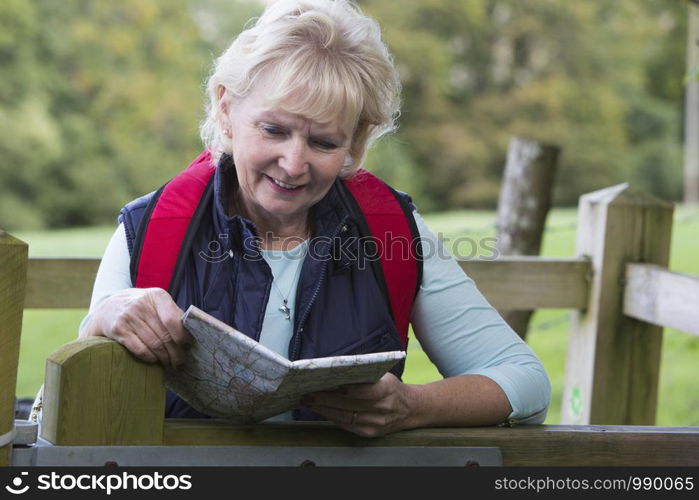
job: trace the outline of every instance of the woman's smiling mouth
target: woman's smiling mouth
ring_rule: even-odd
[[[270,186],[278,192],[282,192],[288,194],[296,193],[300,191],[305,185],[298,185],[288,184],[278,180],[265,174],[264,174]]]

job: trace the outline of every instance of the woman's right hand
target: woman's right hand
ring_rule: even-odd
[[[120,343],[138,358],[147,362],[159,362],[165,367],[176,368],[185,362],[187,346],[193,342],[193,337],[183,326],[181,320],[183,313],[166,291],[160,288],[147,288],[143,289],[129,288],[117,292],[100,303],[91,314],[87,324],[81,333],[81,337],[94,336],[102,336],[110,338]]]

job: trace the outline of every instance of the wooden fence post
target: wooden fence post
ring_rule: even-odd
[[[507,160],[498,204],[497,225],[497,249],[500,255],[539,255],[547,215],[551,205],[553,182],[561,148],[513,136],[509,144]],[[506,322],[525,340],[528,326],[533,310],[499,310]]]
[[[673,204],[630,189],[626,183],[584,195],[580,198],[577,240],[577,255],[591,259],[592,269],[589,304],[587,309],[572,312],[566,365],[562,415],[562,423],[577,424],[613,424],[654,425],[657,402],[657,392],[662,334],[662,328],[623,315],[623,295],[626,264],[632,262],[642,262],[668,266],[673,210]]]
[[[141,362],[134,357],[122,346],[113,340],[101,337],[93,337],[74,341],[64,345],[49,356],[46,366],[41,437],[56,445],[162,445],[165,402],[163,369],[160,365]]]
[[[25,290],[28,252],[27,244],[0,230],[0,442],[10,440],[14,430],[14,412],[18,362]],[[0,466],[9,466],[12,447],[11,442],[4,446],[0,446]]]

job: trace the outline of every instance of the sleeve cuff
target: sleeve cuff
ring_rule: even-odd
[[[539,424],[544,422],[551,399],[551,387],[548,377],[539,366],[507,365],[500,365],[467,372],[472,375],[481,375],[489,378],[499,385],[508,399],[513,410],[507,418],[509,424]]]

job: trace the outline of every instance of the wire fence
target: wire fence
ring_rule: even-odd
[[[681,214],[676,215],[673,221],[674,225],[685,225],[693,223],[699,220],[699,210],[692,212]]]
[[[469,226],[463,227],[456,231],[450,231],[450,233],[467,235],[480,234],[497,231],[497,225],[494,221],[484,225],[475,227]],[[675,213],[673,225],[687,225],[699,220],[699,209],[686,213]],[[554,224],[547,224],[545,228],[545,233],[553,233],[567,231],[573,231],[577,230],[577,221]]]
[[[480,235],[480,234],[493,232],[497,230],[497,224],[493,222],[477,227],[464,227],[453,232],[454,234],[467,235]],[[563,223],[554,225],[550,224],[545,227],[545,232],[571,231],[577,228],[577,222],[572,222],[570,223]]]
[[[550,319],[539,321],[535,323],[529,325],[528,332],[539,331],[545,331],[553,329],[562,325],[568,324],[570,320],[570,313],[571,312],[567,311]]]
[[[570,311],[566,311],[552,318],[531,323],[528,328],[528,332],[539,331],[548,331],[569,323],[570,319]],[[673,222],[674,226],[684,226],[699,222],[699,207],[698,209],[675,214]],[[577,230],[577,222],[567,222],[569,223],[547,224],[545,231],[547,233],[552,233]],[[462,229],[458,234],[462,234],[466,235],[473,234],[480,234],[497,230],[497,226],[494,222],[476,228],[470,227]]]

